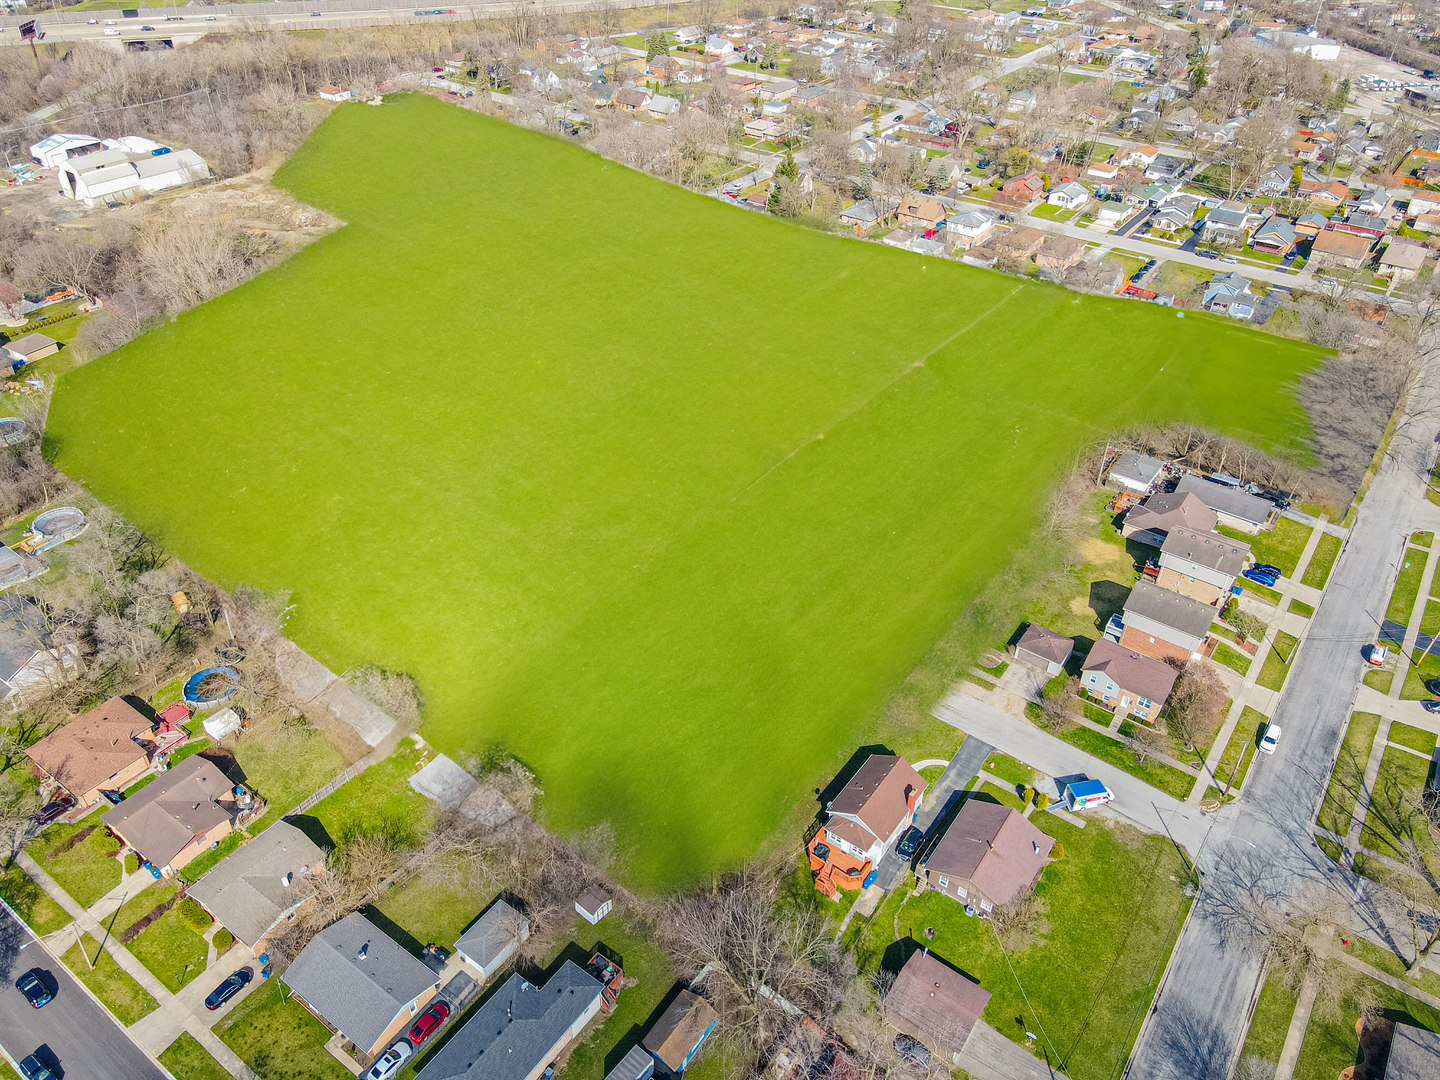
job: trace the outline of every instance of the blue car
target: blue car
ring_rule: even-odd
[[[1256,564],[1250,569],[1268,574],[1272,574],[1277,578],[1283,575],[1283,571],[1279,568],[1270,564]]]
[[[1267,573],[1257,568],[1252,567],[1245,570],[1243,576],[1248,579],[1262,585],[1273,588],[1278,581],[1278,575]]]

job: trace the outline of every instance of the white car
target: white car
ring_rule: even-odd
[[[392,1080],[402,1069],[413,1054],[413,1050],[408,1041],[402,1039],[393,1046],[364,1074],[364,1080]]]
[[[104,31],[104,35],[109,36],[119,36],[120,32],[117,28],[106,28]]]
[[[1259,745],[1259,750],[1265,754],[1274,754],[1282,730],[1279,725],[1271,723],[1267,725]]]

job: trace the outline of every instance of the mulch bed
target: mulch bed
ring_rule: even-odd
[[[117,937],[121,944],[127,945],[137,937],[154,922],[159,919],[187,895],[182,887],[171,897],[157,906],[130,926],[120,932]]]
[[[46,857],[51,860],[55,859],[86,839],[90,834],[94,832],[97,826],[92,824],[77,831],[64,841],[53,849],[46,853]]]

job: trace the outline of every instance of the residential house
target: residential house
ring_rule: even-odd
[[[1380,1080],[1431,1080],[1440,1074],[1440,1034],[1404,1022],[1395,1022],[1384,1073]]]
[[[1258,299],[1251,293],[1249,281],[1235,271],[1215,276],[1206,286],[1203,295],[1202,304],[1208,310],[1242,319],[1249,319],[1254,315]]]
[[[1267,171],[1256,184],[1255,195],[1262,197],[1273,197],[1283,195],[1289,188],[1292,181],[1293,173],[1282,167],[1274,167]]]
[[[966,250],[987,240],[993,235],[995,228],[994,215],[987,210],[965,206],[947,217],[944,222],[946,239],[953,247]]]
[[[214,764],[197,754],[164,772],[149,784],[106,812],[101,819],[107,828],[148,863],[167,875],[175,872],[231,834],[243,812],[255,808],[255,799],[241,786],[232,784]]]
[[[1046,239],[1048,234],[1038,228],[1022,227],[1000,236],[994,244],[1001,253],[1020,259],[1034,256]]]
[[[1082,260],[1087,250],[1087,246],[1085,242],[1076,238],[1065,236],[1058,236],[1042,248],[1034,257],[1037,266],[1055,269],[1067,269]]]
[[[613,901],[606,891],[597,885],[592,884],[583,891],[574,903],[575,912],[592,925],[596,925],[609,914],[613,907]]]
[[[1018,207],[1028,206],[1031,201],[1043,194],[1044,188],[1044,179],[1034,170],[1006,180],[994,197],[993,201],[1007,206]]]
[[[640,1046],[635,1044],[612,1070],[605,1074],[604,1080],[650,1080],[655,1071],[655,1059]]]
[[[1200,225],[1203,238],[1209,242],[1239,246],[1245,242],[1247,230],[1251,220],[1251,211],[1248,204],[1237,202],[1225,202],[1210,211]]]
[[[1065,210],[1070,210],[1084,205],[1090,199],[1090,192],[1077,182],[1072,181],[1060,185],[1053,189],[1047,198],[1047,203]]]
[[[676,113],[681,109],[681,104],[677,99],[662,94],[658,94],[651,97],[644,111],[651,116],[663,120]]]
[[[1032,622],[1016,642],[1014,654],[1017,660],[1035,668],[1051,678],[1063,672],[1067,661],[1074,651],[1074,640]]]
[[[1155,585],[1142,578],[1135,585],[1125,603],[1123,611],[1123,627],[1119,645],[1158,660],[1174,659],[1185,661],[1197,654],[1208,636],[1210,624],[1217,614],[1214,607]]]
[[[1176,492],[1195,494],[1207,507],[1216,512],[1220,524],[1256,535],[1268,521],[1275,507],[1272,503],[1232,487],[1193,475],[1186,475],[1178,482]]]
[[[1328,228],[1316,235],[1312,245],[1308,263],[1317,268],[1359,269],[1368,259],[1373,241],[1373,237],[1338,231]]]
[[[864,236],[880,222],[881,217],[878,205],[874,198],[866,198],[858,201],[851,206],[840,211],[839,223],[851,229],[857,236]]]
[[[716,35],[711,35],[705,39],[705,53],[723,58],[728,58],[734,54],[735,50],[734,44],[726,38]]]
[[[701,42],[705,36],[700,27],[693,25],[687,25],[671,32],[671,36],[676,44],[683,46],[689,46]]]
[[[1187,106],[1169,115],[1164,122],[1167,129],[1180,135],[1186,135],[1194,133],[1201,120],[1197,111],[1192,107]]]
[[[927,784],[905,758],[873,753],[826,807],[825,823],[808,844],[810,867],[816,875],[816,888],[833,897],[838,888],[859,889],[880,858],[905,828],[913,822]]]
[[[79,647],[72,641],[57,650],[42,611],[27,599],[9,593],[0,595],[0,699],[18,707],[32,688],[38,690],[46,688],[65,670],[73,671],[78,667]],[[17,557],[23,574],[25,564]]]
[[[1159,155],[1150,165],[1145,168],[1145,177],[1157,181],[1164,182],[1176,180],[1186,168],[1186,162],[1182,159],[1167,155]]]
[[[925,949],[914,952],[904,965],[881,1003],[882,1013],[891,1026],[919,1040],[933,1051],[957,1064],[962,1050],[991,997],[989,993]]]
[[[103,790],[123,790],[147,770],[157,746],[152,737],[154,723],[122,698],[115,697],[64,725],[27,749],[26,754],[45,779],[73,797],[79,806],[89,806],[99,801]]]
[[[660,1075],[680,1075],[690,1066],[705,1041],[718,1024],[718,1015],[708,1001],[689,990],[682,990],[644,1037],[641,1044],[656,1060]]]
[[[1159,206],[1148,220],[1146,227],[1147,231],[1159,233],[1173,233],[1190,228],[1194,218],[1180,206],[1168,202]]]
[[[416,1080],[539,1080],[549,1066],[601,1011],[603,986],[596,978],[569,959],[541,988],[515,973],[468,1018],[416,1074]]]
[[[613,104],[623,111],[637,113],[645,110],[651,102],[651,94],[647,91],[633,87],[626,87],[615,92],[612,98]]]
[[[832,91],[830,87],[819,85],[810,85],[798,89],[792,96],[791,100],[796,106],[811,109],[820,109],[829,97]]]
[[[354,96],[353,92],[333,84],[326,84],[318,88],[317,93],[324,100],[339,102],[353,100]],[[448,59],[445,66],[449,67]],[[460,60],[463,61],[463,53]],[[458,70],[458,66],[453,70]]]
[[[1422,213],[1414,216],[1412,224],[1417,231],[1428,233],[1435,233],[1440,232],[1440,214]]]
[[[1126,512],[1122,525],[1122,537],[1157,547],[1162,545],[1170,529],[1177,527],[1187,527],[1200,532],[1213,531],[1218,521],[1217,515],[1196,496],[1188,493],[1155,493]]]
[[[1152,145],[1146,144],[1132,149],[1125,153],[1121,160],[1123,164],[1129,164],[1136,165],[1143,169],[1148,169],[1160,155],[1160,151]]]
[[[1377,241],[1385,235],[1387,227],[1384,221],[1374,216],[1353,211],[1342,221],[1331,221],[1330,228],[1338,232],[1368,237],[1373,241]]]
[[[1081,685],[1092,695],[1116,711],[1119,716],[1133,715],[1146,722],[1152,722],[1167,701],[1178,675],[1178,668],[1125,647],[1107,638],[1102,638],[1093,645],[1082,668]]]
[[[663,55],[657,55],[647,64],[647,73],[663,83],[668,83],[678,76],[683,66],[674,57]]]
[[[1114,182],[1117,177],[1121,167],[1118,163],[1113,162],[1094,163],[1087,168],[1086,175],[1097,180],[1108,182]]]
[[[471,923],[456,942],[455,951],[461,960],[471,965],[479,974],[482,981],[487,980],[504,967],[517,950],[529,937],[531,926],[529,920],[503,899],[498,898]]]
[[[1163,472],[1164,462],[1137,452],[1128,452],[1118,456],[1111,465],[1108,476],[1109,482],[1126,489],[1143,493],[1148,493],[1151,487]]]
[[[902,226],[916,227],[926,231],[939,229],[943,227],[947,212],[945,206],[937,199],[912,192],[901,198],[896,213],[897,221]]]
[[[438,976],[360,913],[352,913],[318,933],[280,976],[296,1000],[332,1030],[337,1031],[370,1058],[382,1050],[433,998],[439,986]],[[428,1080],[466,1073],[434,1068],[460,1044],[463,1027],[423,1072]],[[599,1008],[600,985],[595,983],[595,1009]],[[516,1073],[521,1080],[531,1074]]]
[[[1012,93],[1008,100],[1008,112],[1022,112],[1034,110],[1037,103],[1037,95],[1035,89],[1027,88]]]
[[[1329,220],[1325,215],[1315,211],[1310,211],[1299,216],[1294,223],[1294,230],[1297,240],[1306,239],[1312,239],[1328,226]]]
[[[1297,239],[1295,227],[1291,222],[1283,218],[1271,217],[1256,229],[1251,237],[1251,245],[1256,251],[1283,256],[1288,255],[1294,247]]]
[[[1010,807],[971,796],[920,864],[919,875],[927,887],[987,913],[997,906],[1005,906],[1033,888],[1047,860],[1055,841]]]
[[[316,894],[313,877],[324,868],[325,852],[296,827],[282,820],[272,825],[227,856],[186,890],[198,902],[255,957],[267,950],[266,942],[277,929],[283,930]]]
[[[1420,273],[1424,266],[1428,250],[1422,245],[1401,240],[1392,240],[1380,257],[1377,274],[1390,280],[1394,283],[1413,281]]]
[[[762,141],[781,142],[788,136],[788,128],[783,124],[769,117],[762,117],[745,123],[743,130],[745,134],[750,137]]]
[[[1250,546],[1215,532],[1201,532],[1185,526],[1176,526],[1169,531],[1162,546],[1156,583],[1162,587],[1211,605],[1222,603],[1228,599],[1232,585],[1250,559]]]
[[[39,333],[32,333],[6,343],[3,347],[3,355],[13,369],[57,353],[60,347],[58,341]]]
[[[1349,187],[1344,181],[1324,182],[1307,178],[1302,180],[1300,188],[1301,197],[1306,198],[1309,203],[1329,207],[1339,206],[1349,199]]]

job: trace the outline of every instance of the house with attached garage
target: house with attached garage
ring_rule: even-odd
[[[1014,653],[1016,659],[1052,677],[1060,674],[1074,651],[1074,639],[1061,635],[1038,624],[1031,623],[1016,643]]]
[[[937,230],[943,226],[947,212],[945,206],[937,199],[911,192],[902,198],[896,211],[898,225],[914,227],[926,230]]]
[[[1055,841],[1010,807],[971,796],[921,863],[919,873],[926,887],[985,913],[1010,903],[1034,886],[1047,860]]]
[[[416,1074],[416,1080],[538,1080],[602,1009],[602,984],[574,962],[567,960],[543,986],[536,986],[515,973],[460,1025]]]
[[[1283,218],[1271,217],[1254,231],[1251,238],[1251,245],[1257,251],[1284,256],[1289,254],[1296,242],[1296,232],[1292,223]]]
[[[1213,531],[1218,521],[1217,515],[1193,494],[1174,492],[1151,495],[1128,511],[1122,523],[1122,537],[1157,547],[1162,545],[1170,529],[1183,526],[1202,532]]]
[[[817,890],[834,897],[839,889],[860,889],[886,851],[915,819],[927,783],[905,758],[890,755],[872,754],[825,808],[825,822],[806,847]]]
[[[265,944],[272,933],[289,926],[298,912],[316,895],[314,876],[324,868],[325,854],[312,840],[290,823],[281,820],[241,846],[206,873],[186,891],[256,957],[266,950]]]
[[[1143,579],[1135,584],[1125,602],[1123,610],[1123,630],[1118,643],[1123,647],[1158,660],[1174,659],[1185,661],[1198,654],[1209,633],[1209,628],[1217,613],[1216,608],[1191,598],[1162,588]]]
[[[1144,721],[1153,721],[1167,700],[1178,676],[1177,669],[1166,663],[1141,654],[1102,637],[1092,648],[1082,668],[1080,683],[1091,695],[1115,710],[1118,716],[1133,715]]]
[[[1397,283],[1415,280],[1423,269],[1428,252],[1424,246],[1399,240],[1393,240],[1385,249],[1379,260],[1377,274]]]
[[[1190,474],[1182,477],[1176,488],[1178,494],[1192,493],[1217,514],[1220,524],[1256,535],[1277,509],[1273,503],[1235,488]]]
[[[103,790],[123,790],[147,770],[158,745],[153,737],[154,723],[119,696],[76,718],[29,747],[25,752],[43,779],[72,796],[80,807],[99,803]]]
[[[644,1037],[641,1044],[653,1056],[657,1065],[656,1072],[661,1075],[681,1075],[691,1064],[706,1040],[718,1025],[718,1015],[706,999],[688,990],[682,990]]]
[[[956,1065],[973,1030],[991,997],[990,993],[925,949],[917,949],[908,959],[880,1004],[882,1015],[891,1026],[917,1039],[934,1053]]]
[[[956,248],[963,250],[982,244],[995,233],[995,216],[988,211],[977,208],[964,207],[947,217],[944,222],[946,239]]]
[[[329,1028],[340,1033],[368,1057],[375,1057],[429,1003],[439,988],[439,977],[364,916],[355,912],[319,932],[280,977],[297,1001]],[[423,1073],[430,1078],[465,1074],[429,1071],[443,1055],[439,1055]],[[600,985],[594,979],[595,1009],[599,1008]],[[458,1036],[447,1045],[447,1050],[458,1041]]]
[[[45,335],[37,333],[32,333],[6,343],[3,347],[3,355],[12,370],[56,353],[60,347],[59,343]]]

